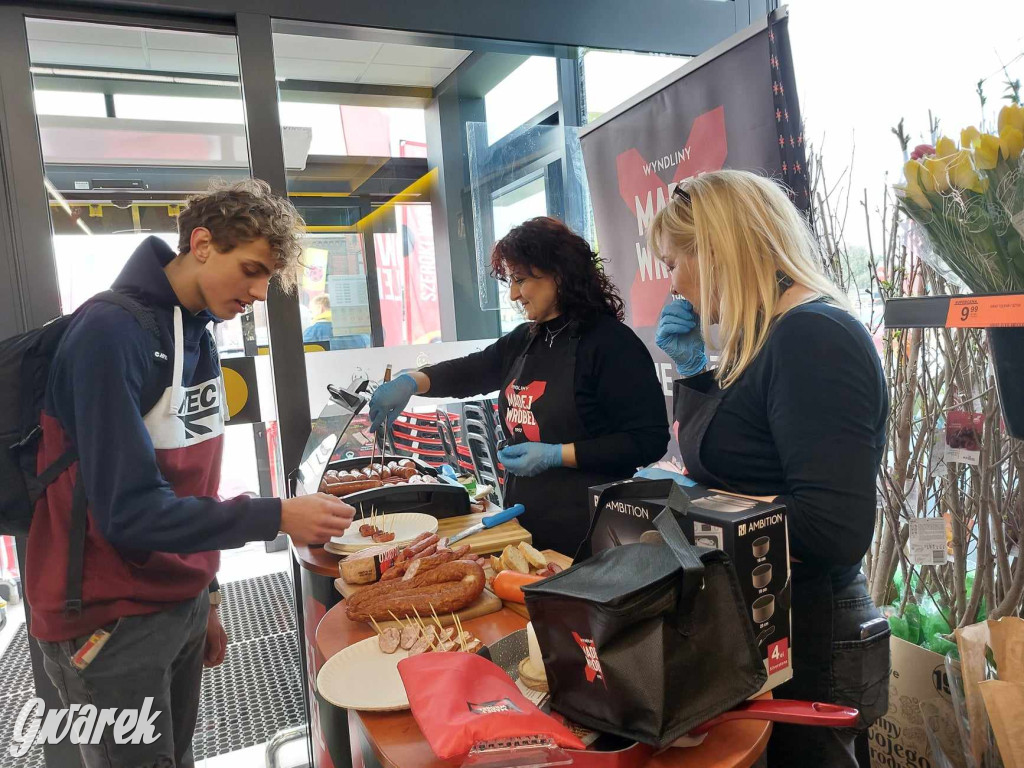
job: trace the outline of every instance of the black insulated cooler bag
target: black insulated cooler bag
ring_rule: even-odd
[[[766,673],[744,605],[738,579],[727,555],[719,550],[695,548],[686,539],[674,515],[685,515],[690,500],[674,485],[666,508],[653,521],[663,542],[632,544],[610,548],[524,590],[526,603],[543,656],[553,709],[585,727],[662,747],[757,693],[766,680]]]

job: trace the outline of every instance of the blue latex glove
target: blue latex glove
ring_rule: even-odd
[[[702,337],[699,319],[688,300],[673,300],[662,310],[655,339],[657,345],[675,362],[678,375],[689,377],[701,373],[707,366],[704,341]]]
[[[562,466],[562,445],[531,442],[527,442],[508,446],[498,452],[498,459],[508,471],[517,476],[533,477],[546,470]]]
[[[633,478],[642,478],[651,480],[670,479],[684,487],[691,487],[697,484],[687,476],[682,474],[655,467],[648,467],[639,470],[634,474]]]
[[[369,406],[369,416],[371,421],[370,432],[376,434],[380,428],[386,416],[388,428],[406,406],[419,387],[416,382],[409,374],[402,374],[391,381],[379,385],[372,395]]]

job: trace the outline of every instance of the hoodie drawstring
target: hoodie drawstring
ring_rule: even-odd
[[[184,363],[184,333],[181,307],[177,305],[173,309],[174,315],[173,319],[174,329],[174,362],[170,408],[170,414],[177,414],[181,408],[184,395],[183,379]]]

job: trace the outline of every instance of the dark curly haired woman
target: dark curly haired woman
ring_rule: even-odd
[[[588,486],[629,478],[636,468],[661,458],[667,447],[668,426],[663,394],[650,353],[631,329],[622,322],[623,303],[588,243],[558,220],[541,216],[514,228],[494,246],[491,262],[493,276],[508,283],[511,301],[518,302],[529,321],[482,351],[405,374],[377,389],[369,405],[373,431],[394,418],[414,394],[441,397],[466,397],[500,391],[500,414],[509,443],[498,456],[509,473],[505,501],[526,506],[521,522],[533,535],[534,545],[573,555],[589,530]]]

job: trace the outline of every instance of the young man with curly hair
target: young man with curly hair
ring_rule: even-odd
[[[141,323],[139,313],[117,303],[94,301],[82,308],[71,323],[52,362],[43,415],[39,467],[46,467],[73,446],[78,458],[50,485],[37,507],[27,544],[26,587],[32,610],[31,629],[43,652],[45,669],[67,705],[92,705],[99,711],[143,710],[149,696],[153,742],[119,743],[114,726],[106,726],[98,743],[80,746],[86,767],[190,766],[203,665],[215,666],[224,659],[227,637],[217,613],[219,550],[288,533],[296,543],[319,543],[344,532],[353,518],[353,508],[330,496],[219,499],[225,404],[217,349],[208,325],[236,317],[254,302],[266,300],[272,278],[290,290],[300,266],[302,220],[289,201],[273,194],[266,183],[255,180],[220,186],[190,199],[178,218],[178,250],[151,236],[136,249],[112,286],[155,322]],[[72,509],[83,510],[83,525],[73,523]]]

